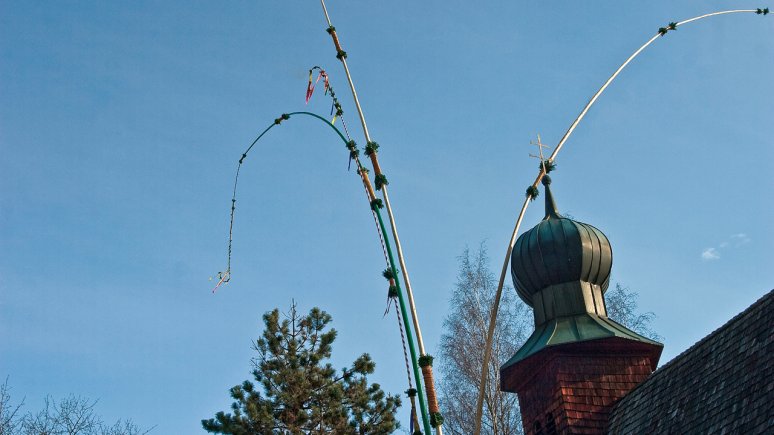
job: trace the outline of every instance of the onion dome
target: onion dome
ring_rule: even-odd
[[[518,238],[511,252],[511,268],[514,285],[520,297],[534,310],[535,330],[514,356],[501,367],[501,385],[511,385],[529,372],[530,361],[544,357],[554,350],[577,346],[587,346],[599,350],[606,345],[615,352],[624,341],[627,349],[637,349],[647,355],[654,370],[663,346],[659,343],[644,337],[608,318],[604,298],[609,282],[612,265],[612,250],[608,238],[595,227],[562,216],[558,213],[550,187],[551,179],[546,175],[542,180],[545,190],[545,217],[541,222]],[[506,391],[516,391],[511,389],[504,387]]]
[[[593,226],[564,217],[559,214],[549,186],[551,181],[547,174],[542,180],[545,187],[545,217],[538,225],[521,235],[517,240],[512,251],[511,262],[513,283],[520,297],[529,305],[534,307],[533,300],[535,294],[549,287],[565,283],[580,281],[599,288],[603,294],[608,287],[612,261],[612,250],[608,239],[602,232]]]

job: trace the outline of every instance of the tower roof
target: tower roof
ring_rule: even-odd
[[[540,223],[520,236],[517,240],[512,251],[511,263],[513,283],[520,297],[529,305],[534,307],[534,294],[550,286],[570,282],[580,281],[599,286],[603,292],[607,290],[612,264],[612,250],[608,239],[601,231],[591,225],[573,220],[559,214],[550,187],[551,179],[546,175],[543,179],[545,190],[545,217]]]
[[[545,187],[545,217],[536,226],[522,234],[517,240],[512,251],[511,268],[514,285],[520,297],[534,309],[535,330],[525,344],[501,368],[501,373],[519,374],[531,364],[523,362],[548,348],[574,347],[578,344],[594,341],[601,347],[604,340],[610,351],[622,347],[647,354],[654,369],[662,349],[661,344],[640,335],[608,318],[604,298],[609,283],[612,266],[612,249],[608,238],[594,226],[562,216],[558,211],[550,186],[551,179],[546,175],[542,180]]]

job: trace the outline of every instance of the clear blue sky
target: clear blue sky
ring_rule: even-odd
[[[242,174],[236,226],[232,282],[213,296],[207,278],[225,266],[231,181],[240,153],[279,113],[303,109],[308,67],[325,66],[343,102],[350,126],[357,126],[353,107],[318,2],[1,2],[0,16],[0,378],[8,376],[16,399],[26,396],[27,409],[38,409],[45,394],[61,397],[69,393],[100,399],[99,410],[108,420],[129,417],[160,434],[201,433],[199,421],[229,407],[228,388],[249,377],[250,342],[260,333],[262,312],[297,301],[303,311],[318,305],[332,314],[338,334],[333,363],[341,368],[366,351],[378,362],[374,380],[393,393],[403,392],[406,382],[395,318],[382,318],[386,296],[382,260],[371,217],[355,173],[347,171],[346,149],[323,125],[299,117],[272,131],[247,160]],[[345,49],[386,174],[429,351],[435,354],[461,251],[486,239],[497,271],[526,188],[537,169],[528,144],[538,133],[553,146],[594,91],[628,55],[666,23],[721,9],[766,6],[758,2],[705,1],[595,2],[332,2],[328,5]],[[655,329],[666,337],[663,361],[667,361],[762,296],[774,283],[772,173],[774,169],[774,17],[739,14],[699,22],[670,33],[637,59],[600,99],[559,156],[553,185],[559,208],[607,233],[614,250],[613,280],[639,291],[641,309],[656,312]],[[307,108],[326,114],[330,104],[318,94]],[[540,205],[530,208],[523,231],[542,218]]]

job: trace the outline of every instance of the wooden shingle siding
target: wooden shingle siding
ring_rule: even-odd
[[[610,416],[608,433],[617,435],[640,434],[774,434],[774,289],[743,312],[656,371],[644,382],[617,403]]]

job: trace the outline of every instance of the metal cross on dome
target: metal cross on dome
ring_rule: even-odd
[[[529,156],[533,158],[539,158],[541,163],[542,168],[544,173],[547,172],[545,164],[545,158],[543,154],[543,148],[549,148],[549,146],[542,143],[539,132],[537,135],[537,142],[530,141],[530,145],[537,146],[539,151],[539,155],[535,155],[530,153]]]

